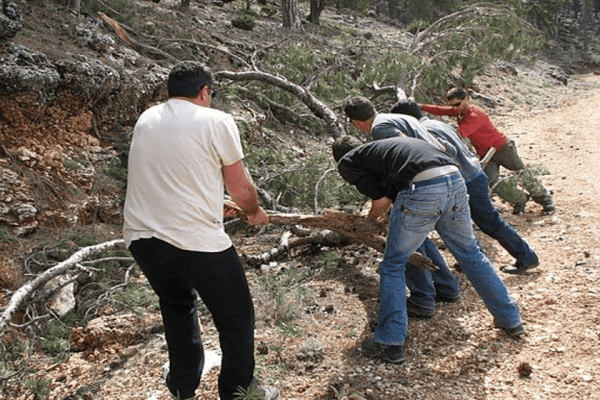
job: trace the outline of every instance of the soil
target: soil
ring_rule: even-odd
[[[517,143],[520,154],[527,164],[543,166],[550,172],[540,178],[553,195],[557,211],[546,215],[538,204],[529,203],[523,215],[512,215],[511,206],[494,197],[494,202],[506,220],[514,226],[537,252],[542,265],[523,276],[501,275],[521,307],[527,334],[520,339],[512,339],[493,327],[492,318],[464,276],[456,269],[462,290],[462,301],[456,304],[440,304],[434,317],[428,320],[410,320],[405,363],[396,367],[364,356],[359,350],[361,340],[371,335],[378,308],[378,282],[377,267],[381,254],[358,244],[337,248],[315,247],[299,249],[263,268],[246,270],[255,301],[257,374],[265,384],[279,387],[282,399],[363,399],[374,400],[409,399],[453,400],[484,399],[552,400],[557,399],[600,399],[600,260],[598,232],[600,226],[599,139],[596,132],[600,123],[600,77],[592,74],[571,76],[567,86],[544,77],[536,69],[521,70],[518,78],[507,76],[492,68],[477,79],[479,91],[503,100],[502,105],[489,110],[496,125]],[[170,398],[162,378],[162,366],[167,360],[159,313],[155,310],[143,318],[105,315],[88,329],[115,333],[114,337],[96,343],[85,351],[71,353],[69,360],[58,363],[41,354],[31,354],[32,377],[51,381],[49,399],[126,399],[165,400]],[[239,253],[256,254],[277,246],[281,232],[274,228],[269,234],[241,233],[233,237]],[[287,291],[284,311],[262,285],[266,276],[277,277],[295,268],[299,282]],[[214,368],[202,379],[195,399],[217,399],[218,366]],[[477,232],[487,252],[497,268],[514,261],[496,242]],[[205,349],[216,350],[219,341],[210,317],[203,311],[200,318]],[[120,227],[99,225],[87,228],[114,238]],[[21,243],[2,256],[20,260],[28,245]],[[31,391],[15,390],[7,399],[36,399]],[[287,330],[276,327],[286,313],[292,316]],[[515,94],[527,91],[529,101],[521,102]],[[136,340],[120,340],[119,333],[136,336]],[[455,262],[450,254],[443,252],[450,266]],[[142,274],[133,278],[145,285]]]

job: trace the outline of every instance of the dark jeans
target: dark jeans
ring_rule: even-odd
[[[255,364],[254,353],[254,309],[245,274],[233,246],[223,252],[211,253],[182,250],[156,238],[135,240],[129,249],[159,298],[169,353],[170,371],[167,384],[171,393],[182,398],[192,398],[199,383],[204,362],[204,355],[197,315],[197,292],[211,314],[218,332],[223,357],[219,379],[219,395],[222,400],[231,400],[239,387],[247,388],[252,381]]]
[[[479,228],[486,234],[494,239],[516,259],[519,264],[528,265],[538,261],[537,255],[523,238],[516,232],[514,228],[503,219],[491,201],[489,194],[488,180],[486,174],[482,172],[466,184],[469,197],[469,205],[472,219]]]
[[[406,284],[410,290],[410,296],[408,300],[412,305],[425,310],[435,311],[435,298],[437,294],[448,298],[458,298],[460,295],[460,287],[459,283],[450,270],[447,264],[435,244],[431,239],[427,238],[418,250],[423,255],[429,257],[439,269],[433,272],[407,263],[405,274],[406,274]]]

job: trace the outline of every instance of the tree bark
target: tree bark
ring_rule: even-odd
[[[326,5],[325,0],[310,0],[310,12],[308,17],[308,21],[316,25],[319,25],[320,20],[320,16]]]
[[[281,6],[282,14],[282,21],[283,27],[295,32],[304,32],[304,29],[302,25],[301,18],[300,9],[297,0],[282,0]]]

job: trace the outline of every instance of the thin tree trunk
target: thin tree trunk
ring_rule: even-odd
[[[295,32],[304,32],[304,29],[302,25],[301,18],[300,9],[297,0],[282,0],[281,6],[282,12],[282,21],[283,27]]]

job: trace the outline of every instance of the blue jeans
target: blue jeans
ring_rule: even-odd
[[[254,353],[254,309],[245,274],[233,247],[221,252],[209,253],[182,250],[156,238],[134,240],[129,249],[159,298],[169,355],[170,369],[167,385],[172,394],[181,398],[192,398],[199,383],[204,362],[204,355],[197,315],[197,292],[210,312],[219,333],[220,346],[223,356],[218,383],[220,399],[231,400],[239,387],[246,388],[252,383],[255,364]]]
[[[521,324],[521,317],[519,308],[492,264],[480,249],[472,230],[466,185],[458,172],[450,175],[412,184],[410,188],[399,192],[396,199],[391,213],[384,257],[379,267],[380,281],[380,306],[378,323],[375,333],[375,342],[387,345],[403,345],[407,336],[408,320],[406,306],[406,287],[405,270],[410,255],[419,248],[427,236],[433,229],[437,231],[490,312],[503,328],[512,328]]]
[[[538,257],[525,240],[517,233],[515,229],[502,218],[490,199],[488,181],[486,174],[482,171],[473,179],[467,183],[467,189],[469,196],[469,204],[471,212],[471,217],[475,223],[483,232],[497,241],[509,254],[515,258],[518,264],[527,265],[538,262]]]
[[[488,179],[483,170],[466,184],[469,197],[469,205],[472,219],[483,232],[494,239],[516,259],[518,265],[527,265],[539,262],[537,255],[524,239],[502,218],[489,197]],[[428,255],[441,270],[434,272],[408,265],[406,271],[407,285],[411,291],[410,301],[419,308],[433,311],[435,307],[435,297],[437,293],[447,297],[456,297],[449,294],[444,287],[450,280],[449,276],[450,272],[443,261],[439,262],[432,256],[433,252],[426,249]]]
[[[435,298],[437,294],[449,298],[458,298],[460,295],[460,287],[459,283],[451,271],[434,243],[431,239],[427,238],[418,250],[422,254],[430,258],[439,269],[433,272],[425,269],[408,264],[406,268],[406,283],[410,291],[410,300],[416,307],[431,311],[435,311]]]

